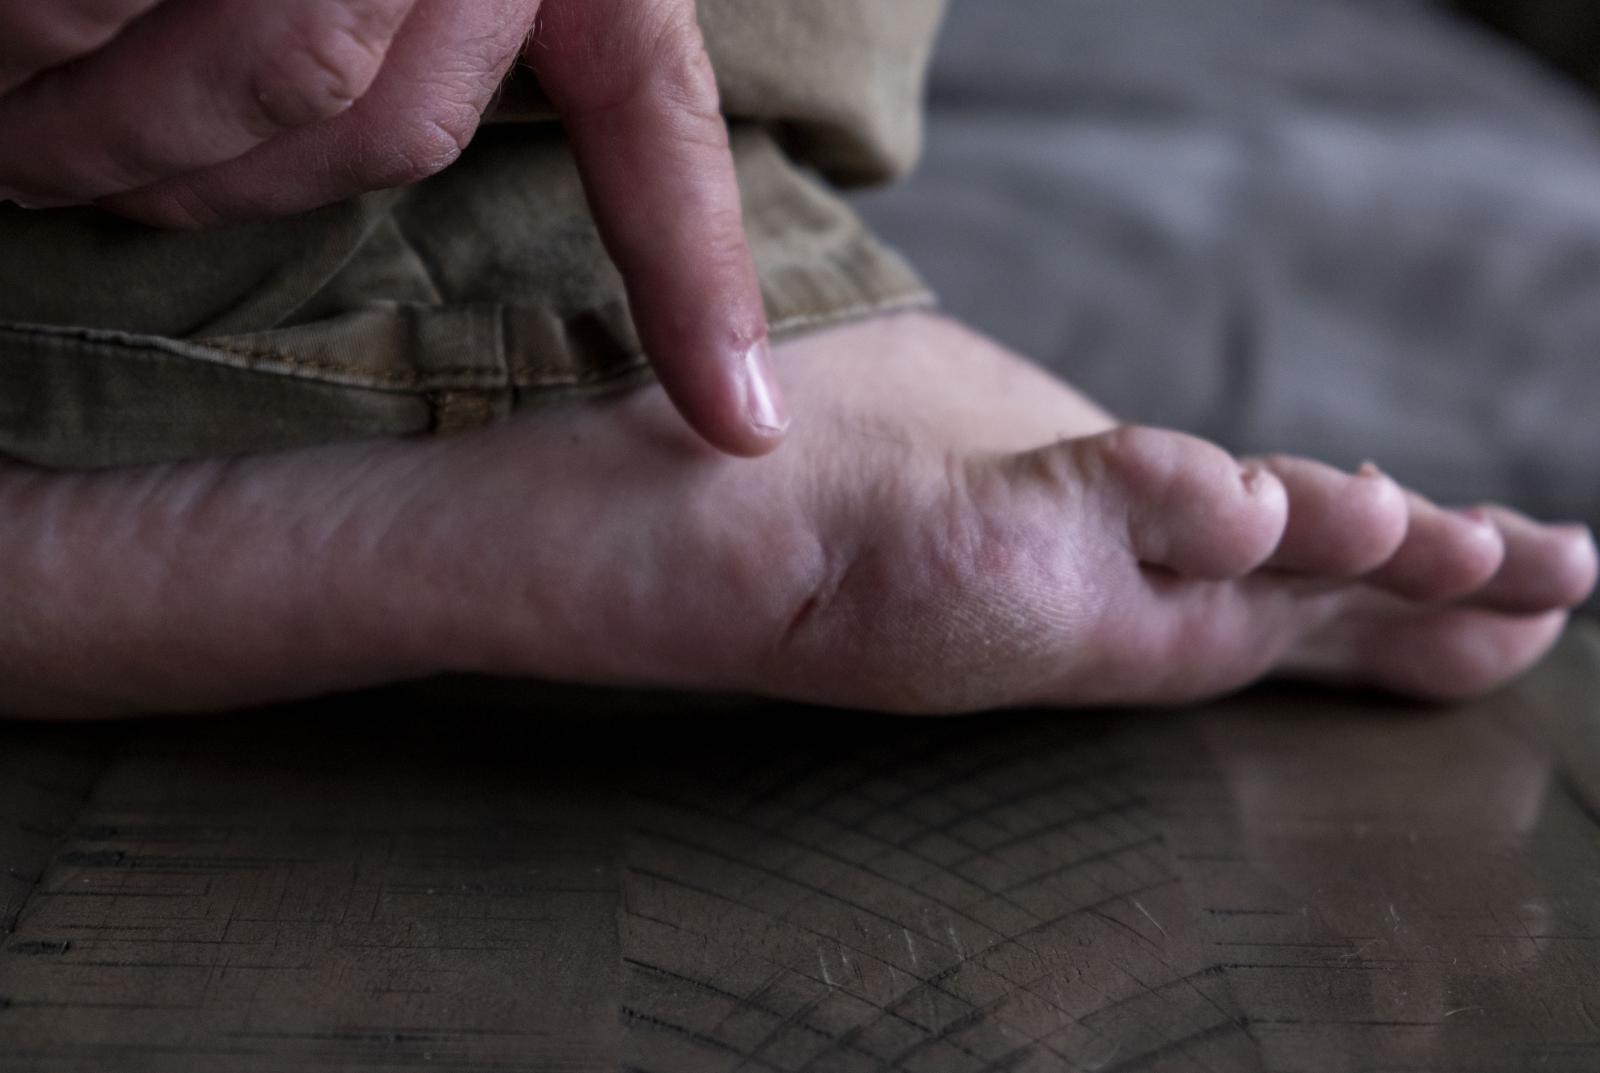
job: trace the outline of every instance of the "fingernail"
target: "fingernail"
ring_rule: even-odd
[[[1362,463],[1357,472],[1357,476],[1372,478],[1381,477],[1385,476],[1382,470],[1372,461],[1367,461]]]
[[[747,350],[742,360],[744,377],[745,405],[749,419],[754,426],[763,432],[780,433],[786,430],[790,420],[772,362],[769,341],[762,339]]]

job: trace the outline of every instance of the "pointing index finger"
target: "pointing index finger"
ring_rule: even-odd
[[[698,26],[693,0],[545,0],[528,58],[566,126],[602,237],[623,275],[639,334],[664,387],[690,424],[709,442],[728,453],[753,456],[768,452],[780,442],[789,420],[773,369],[759,283],[744,233],[739,192],[715,81]]]

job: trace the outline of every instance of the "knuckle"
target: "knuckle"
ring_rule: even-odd
[[[1085,463],[1098,476],[1106,476],[1119,481],[1147,481],[1156,477],[1162,468],[1166,453],[1161,433],[1137,425],[1122,425],[1101,435],[1078,441],[1076,446]]]
[[[142,194],[110,199],[101,206],[114,213],[155,227],[176,231],[197,231],[217,226],[226,221],[223,216],[199,191],[186,183],[179,182],[167,184]]]
[[[672,143],[685,153],[714,153],[720,156],[731,151],[727,124],[716,106],[669,97],[666,127],[672,137]]]
[[[71,176],[73,185],[87,196],[98,196],[135,189],[178,170],[183,155],[181,145],[160,133],[149,130],[125,131],[119,136],[108,138],[95,156],[77,159],[58,154],[55,174],[63,178]]]
[[[570,32],[590,47],[572,50],[565,67],[568,75],[558,87],[564,112],[583,116],[647,107],[673,117],[673,121],[691,120],[704,127],[709,119],[721,127],[719,96],[713,68],[705,47],[692,0],[639,0],[614,21],[583,20]]]
[[[369,89],[382,65],[387,37],[367,20],[346,18],[341,20],[320,19],[292,28],[285,39],[262,60],[248,86],[251,98],[247,105],[269,131],[301,126],[337,115],[349,107]]]
[[[699,28],[694,5],[673,0],[661,0],[646,9],[650,23],[644,35],[643,67],[651,73],[651,88],[678,112],[702,120],[713,120],[721,127],[719,98],[714,71]]]
[[[731,295],[740,292],[752,295],[751,304],[760,305],[753,296],[759,292],[759,282],[750,273],[752,257],[737,192],[731,192],[725,201],[719,199],[693,213],[689,218],[692,228],[701,239],[697,246],[702,252],[707,277],[720,281],[724,293]],[[760,334],[762,322],[751,325],[754,334]],[[746,312],[753,318],[761,310],[751,309]]]
[[[173,231],[199,231],[215,225],[215,221],[194,214],[188,206],[177,200],[166,200],[156,203],[124,209],[113,207],[115,213],[157,228]]]
[[[432,108],[396,125],[393,135],[384,150],[371,160],[366,170],[366,180],[374,189],[407,185],[424,180],[442,171],[458,160],[474,136],[481,118],[477,110],[468,106]]]

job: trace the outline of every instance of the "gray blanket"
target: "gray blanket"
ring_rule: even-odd
[[[1591,99],[1509,45],[1417,3],[1346,0],[956,0],[935,74],[927,162],[908,185],[863,199],[863,211],[921,267],[950,310],[1053,368],[1129,419],[1186,427],[1244,451],[1293,449],[1351,466],[1367,458],[1447,502],[1500,498],[1550,518],[1600,518],[1600,113]]]

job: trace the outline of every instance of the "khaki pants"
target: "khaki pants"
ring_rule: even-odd
[[[158,232],[86,209],[35,213],[0,205],[0,454],[50,467],[98,467],[292,447],[346,438],[443,432],[490,422],[542,401],[628,385],[648,376],[618,277],[599,243],[558,125],[533,85],[513,79],[486,127],[457,165],[416,187],[374,194],[301,217],[195,234]],[[919,144],[923,77],[944,0],[700,0],[701,19],[723,93],[754,251],[775,336],[931,300],[910,268],[871,237],[829,188],[890,180],[913,164]],[[1531,38],[1600,41],[1600,14],[1573,21],[1588,0],[1456,0],[1457,5]]]
[[[163,233],[86,209],[36,212],[0,206],[0,455],[50,467],[100,467],[291,447],[356,437],[425,434],[484,424],[541,401],[633,383],[648,375],[617,275],[600,245],[561,132],[534,84],[513,79],[478,138],[455,166],[416,187],[374,194],[297,218],[198,233]],[[930,299],[911,269],[871,237],[828,187],[886,181],[910,167],[918,151],[924,74],[943,0],[701,0],[701,18],[724,96],[751,240],[775,337]]]

